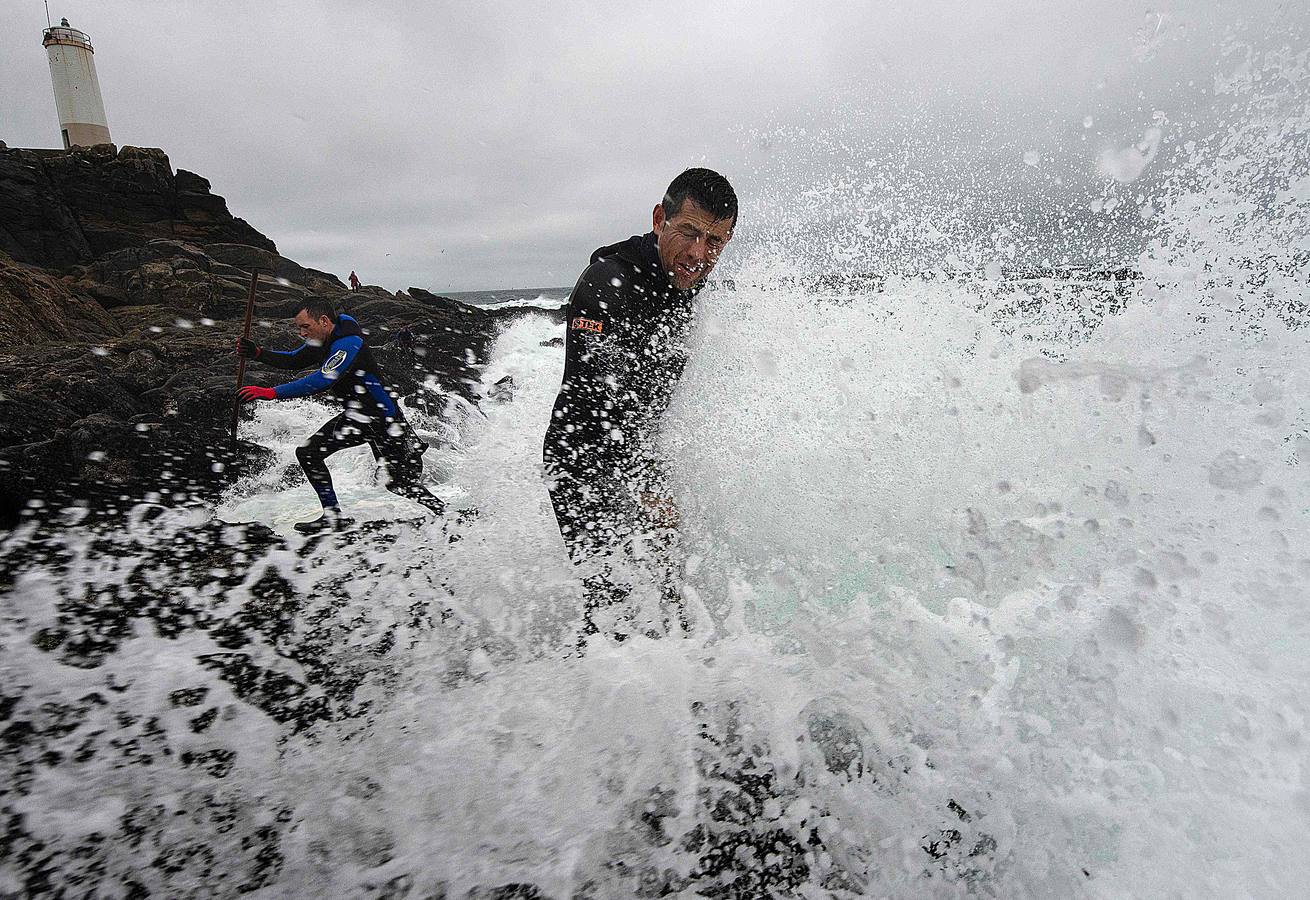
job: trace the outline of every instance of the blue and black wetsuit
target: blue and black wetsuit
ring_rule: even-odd
[[[367,443],[377,459],[386,465],[388,476],[387,490],[415,501],[440,514],[444,503],[421,485],[422,457],[428,446],[417,436],[405,418],[395,395],[386,387],[359,323],[351,315],[339,314],[329,342],[321,347],[305,343],[290,352],[261,349],[256,359],[272,367],[287,370],[300,370],[317,365],[315,372],[273,389],[278,400],[329,393],[343,400],[347,409],[324,425],[296,450],[297,457],[325,509],[339,507],[325,459],[337,451]]]

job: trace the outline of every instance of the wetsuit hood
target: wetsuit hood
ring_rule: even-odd
[[[352,317],[343,313],[339,314],[333,331],[330,337],[329,343],[343,337],[356,336],[362,336],[363,332],[358,322]]]
[[[355,336],[363,338],[364,334],[357,320],[344,313],[339,313],[334,323],[334,328],[323,345],[328,348],[337,340],[348,337]]]

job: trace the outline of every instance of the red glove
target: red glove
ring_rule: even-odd
[[[243,402],[250,402],[258,400],[271,400],[276,399],[275,389],[255,386],[244,386],[238,392],[238,398]]]

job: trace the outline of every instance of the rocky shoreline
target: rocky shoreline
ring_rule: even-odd
[[[370,285],[352,294],[336,276],[302,266],[278,253],[275,243],[232,213],[203,177],[172,168],[164,150],[106,145],[62,151],[14,149],[0,146],[0,480],[0,527],[12,527],[25,512],[92,500],[112,506],[147,499],[167,503],[209,498],[266,458],[261,448],[229,437],[236,361],[231,349],[241,327],[252,270],[260,270],[254,334],[257,341],[290,344],[285,322],[308,296],[326,297],[365,325],[390,381],[407,396],[434,389],[474,400],[491,343],[504,321],[534,308],[480,309],[416,288],[394,294]],[[271,384],[270,373],[256,366],[247,371],[248,383]]]

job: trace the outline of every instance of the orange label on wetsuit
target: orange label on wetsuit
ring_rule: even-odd
[[[576,330],[585,330],[600,333],[603,331],[603,322],[597,320],[593,320],[579,317],[572,320],[572,328]]]

